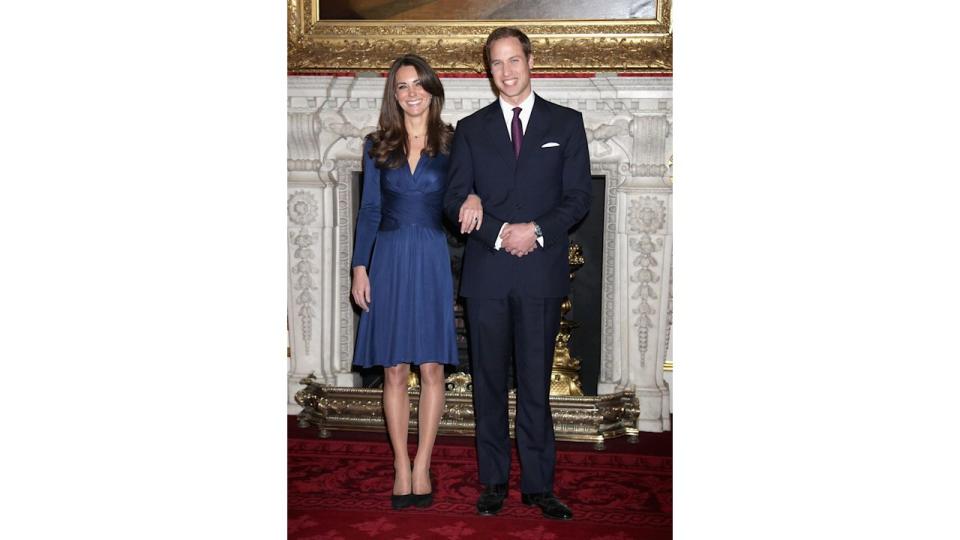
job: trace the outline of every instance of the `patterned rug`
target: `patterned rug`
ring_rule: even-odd
[[[554,493],[574,511],[573,521],[556,521],[543,518],[537,508],[524,506],[520,500],[518,459],[514,451],[508,500],[497,516],[487,517],[476,515],[475,504],[481,488],[477,480],[476,457],[472,439],[439,437],[432,458],[434,505],[427,509],[392,510],[388,501],[393,482],[392,453],[384,437],[372,437],[368,440],[344,440],[336,435],[330,440],[288,438],[288,537],[292,539],[494,539],[585,540],[668,539],[672,537],[672,458],[642,454],[641,444],[609,446],[606,451],[596,451],[588,444],[558,444]],[[415,455],[415,445],[410,445],[411,456]]]

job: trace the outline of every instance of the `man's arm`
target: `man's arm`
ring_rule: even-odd
[[[444,198],[444,209],[449,219],[454,222],[458,221],[460,208],[468,195],[474,192],[474,170],[472,156],[466,130],[459,126],[454,135],[451,152],[447,189]],[[493,248],[501,227],[504,222],[494,217],[488,212],[485,204],[483,217],[480,229],[470,234]]]
[[[534,220],[541,227],[544,249],[567,238],[571,228],[586,215],[589,209],[592,195],[590,166],[588,148],[582,115],[577,113],[575,126],[569,140],[569,144],[565,145],[561,177],[562,185],[561,203]]]

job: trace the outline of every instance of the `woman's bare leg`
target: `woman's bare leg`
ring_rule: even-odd
[[[421,387],[419,403],[419,439],[417,452],[413,466],[413,479],[412,486],[414,494],[424,494],[432,491],[429,475],[433,447],[444,408],[445,395],[444,364],[434,363],[425,363],[420,366],[420,381]]]
[[[408,453],[408,434],[410,410],[410,402],[408,392],[408,386],[409,364],[401,364],[384,369],[385,376],[383,391],[383,407],[390,440],[394,453],[395,481],[392,494],[399,495],[411,494],[411,472],[410,459]]]

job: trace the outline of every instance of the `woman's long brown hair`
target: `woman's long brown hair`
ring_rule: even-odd
[[[417,72],[422,88],[430,94],[431,98],[427,121],[427,138],[423,149],[430,157],[434,157],[439,153],[448,154],[452,138],[453,129],[440,118],[444,100],[444,89],[435,72],[423,58],[414,54],[405,54],[394,61],[388,72],[379,118],[377,131],[369,135],[373,143],[370,154],[379,168],[397,168],[406,163],[408,154],[407,133],[404,122],[404,114],[396,98],[397,73],[402,66],[413,66]]]

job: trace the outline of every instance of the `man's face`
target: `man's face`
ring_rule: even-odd
[[[533,66],[533,56],[525,57],[520,41],[514,37],[508,37],[494,41],[490,48],[490,70],[495,84],[504,100],[513,105],[517,105],[525,99],[531,93],[530,82],[530,73]]]

